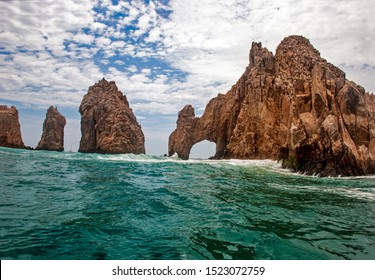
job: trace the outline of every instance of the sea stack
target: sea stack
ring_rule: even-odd
[[[57,108],[52,106],[47,110],[46,117],[43,124],[43,132],[40,140],[36,148],[38,150],[64,151],[64,128],[66,124],[66,119],[62,114],[58,112]]]
[[[92,153],[101,153],[116,154],[129,153],[140,154],[145,153],[144,139],[144,135],[138,122],[132,110],[129,106],[126,96],[119,91],[114,81],[108,82],[104,78],[94,85],[89,87],[88,93],[83,98],[79,110],[81,117],[81,138],[79,152]]]
[[[0,105],[0,146],[15,148],[26,148],[23,142],[21,134],[20,126],[17,109],[13,106],[9,108],[5,105]]]
[[[235,85],[225,94],[220,94],[209,102],[201,118],[195,117],[194,108],[187,106],[180,111],[176,129],[169,137],[169,155],[176,153],[182,158],[188,159],[191,147],[202,140],[208,140],[216,143],[216,153],[214,157],[218,159],[230,158],[243,159],[268,159],[281,160],[284,166],[303,173],[326,176],[375,174],[375,96],[366,92],[364,88],[346,79],[344,72],[320,57],[320,53],[310,44],[309,40],[301,36],[289,36],[280,43],[274,55],[259,43],[253,43],[249,54],[249,64],[244,73]]]

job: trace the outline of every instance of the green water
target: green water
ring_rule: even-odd
[[[303,176],[281,169],[278,163],[271,161],[223,161],[193,160],[185,161],[169,158],[128,155],[106,155],[17,150],[0,147],[0,259],[220,259],[375,259],[375,177],[339,178],[323,178]]]

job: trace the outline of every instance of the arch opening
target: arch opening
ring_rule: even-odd
[[[193,145],[190,151],[189,159],[207,159],[214,156],[216,152],[216,143],[208,141],[209,140],[203,140]]]

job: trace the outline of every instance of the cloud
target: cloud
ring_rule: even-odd
[[[128,67],[128,71],[133,72],[134,73],[138,71],[138,68],[134,65],[132,65]]]
[[[82,44],[91,45],[94,41],[95,40],[95,36],[82,33],[78,33],[73,37],[73,41]]]
[[[110,45],[112,41],[111,40],[111,39],[104,37],[99,37],[95,40],[96,46],[98,46],[100,48],[104,49]]]

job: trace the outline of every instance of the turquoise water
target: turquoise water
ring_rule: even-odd
[[[0,148],[0,259],[217,259],[375,259],[375,177],[339,178],[323,178],[303,176],[281,169],[278,163],[271,161],[224,161],[192,160],[186,161],[170,158],[128,155],[107,155],[34,151]]]

